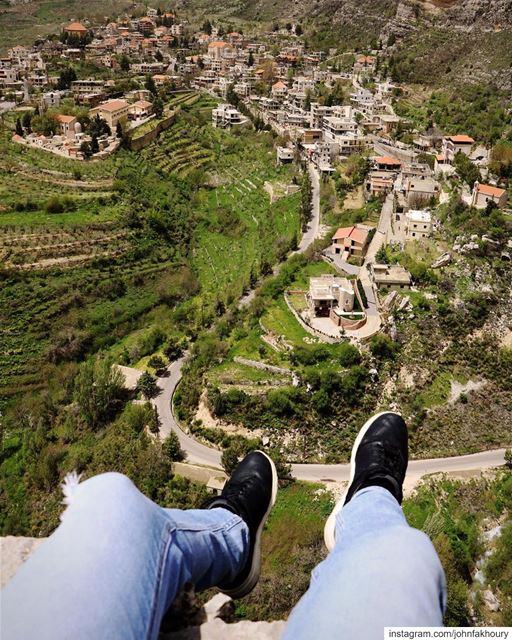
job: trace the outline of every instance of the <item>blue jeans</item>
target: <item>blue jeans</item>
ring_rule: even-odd
[[[231,581],[245,564],[248,552],[248,529],[239,517],[224,509],[182,511],[160,508],[141,494],[127,477],[111,472],[80,483],[59,527],[19,570],[2,592],[1,640],[22,639],[36,637],[40,640],[132,638],[136,640],[156,638],[163,615],[183,585],[190,580],[199,590]],[[398,504],[386,490],[377,487],[360,491],[338,515],[336,548],[314,571],[311,587],[292,612],[285,633],[285,638],[381,638],[383,625],[441,625],[445,594],[444,575],[432,545],[426,536],[408,527]]]

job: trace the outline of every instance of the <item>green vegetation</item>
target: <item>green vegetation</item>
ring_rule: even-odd
[[[397,113],[408,120],[415,126],[423,130],[435,125],[440,128],[443,133],[452,135],[460,133],[471,135],[479,144],[496,142],[510,127],[510,119],[507,112],[508,98],[507,94],[487,85],[477,84],[459,85],[451,91],[444,89],[435,91],[425,100],[419,101],[407,96],[398,100],[395,105]]]
[[[448,586],[448,605],[444,621],[447,626],[471,626],[475,621],[470,612],[472,611],[478,625],[490,624],[498,626],[510,624],[512,612],[512,592],[510,586],[511,547],[510,540],[512,509],[512,474],[504,471],[491,478],[483,478],[462,482],[444,478],[427,481],[420,487],[412,498],[404,501],[404,512],[411,526],[421,529],[431,537],[446,574]],[[502,603],[501,612],[492,617],[482,604],[481,593],[483,588],[472,578],[477,560],[482,557],[485,550],[481,535],[484,527],[488,530],[498,522],[504,522],[503,529],[490,558],[484,566],[484,573],[494,591]]]

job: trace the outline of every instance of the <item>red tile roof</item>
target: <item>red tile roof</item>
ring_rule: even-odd
[[[376,158],[376,162],[377,164],[390,165],[401,166],[401,162],[397,159],[393,157],[389,156],[382,156],[384,157],[380,157]]]
[[[349,239],[364,245],[368,236],[368,231],[352,226],[351,227],[339,228],[334,235],[332,239],[334,240]]]
[[[453,142],[455,143],[462,144],[474,144],[475,140],[469,136],[468,135],[464,135],[460,134],[462,135],[449,136],[448,139]]]
[[[478,192],[483,194],[498,198],[500,198],[507,192],[503,189],[489,185],[479,184],[477,188]]]
[[[71,31],[80,32],[84,33],[87,32],[87,28],[83,25],[82,24],[77,22],[72,22],[74,23],[71,23],[65,27],[65,31]]]

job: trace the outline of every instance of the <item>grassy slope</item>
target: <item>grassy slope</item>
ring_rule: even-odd
[[[33,0],[27,3],[21,2],[13,4],[3,0],[0,4],[0,52],[4,51],[9,47],[21,44],[31,44],[37,37],[59,32],[63,25],[75,19],[82,20],[88,18],[94,23],[103,22],[105,17],[113,17],[128,9],[133,4],[126,0],[88,0],[86,5],[78,0]]]

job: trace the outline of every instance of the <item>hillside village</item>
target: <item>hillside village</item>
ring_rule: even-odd
[[[7,329],[0,353],[0,411],[7,433],[2,532],[18,535],[48,535],[59,519],[58,483],[72,468],[86,475],[112,467],[129,474],[154,499],[169,505],[193,506],[218,489],[243,453],[260,446],[277,460],[286,498],[301,515],[300,492],[315,502],[315,528],[331,498],[322,487],[338,490],[341,476],[330,466],[348,460],[352,439],[367,415],[387,408],[403,413],[410,427],[411,456],[418,459],[460,456],[511,446],[512,350],[512,100],[502,89],[431,89],[398,81],[393,37],[387,33],[367,47],[315,46],[302,20],[280,21],[251,30],[212,15],[197,23],[183,7],[138,6],[102,22],[68,17],[59,32],[8,49],[0,60],[1,157],[0,256],[0,319]],[[454,479],[432,486],[407,508],[412,522],[443,504],[450,541],[445,559],[463,593],[450,609],[450,623],[509,620],[512,596],[495,577],[488,605],[477,600],[492,581],[482,575],[483,550],[467,541],[466,529],[477,526],[468,506],[474,486]],[[301,569],[300,585],[275,605],[267,583],[238,615],[280,617],[309,578],[307,562],[296,557],[307,548],[317,559],[322,553],[305,534],[289,556],[281,583],[288,581],[292,561]],[[491,516],[477,519],[482,534],[505,521],[508,479],[504,476],[477,478]],[[469,548],[462,564],[454,560],[460,540]],[[296,479],[321,483],[288,485],[291,473]],[[316,478],[304,470],[307,462],[319,468]],[[472,585],[478,562],[482,587]],[[464,496],[464,508],[456,506],[452,493]],[[494,485],[505,498],[491,502]]]

